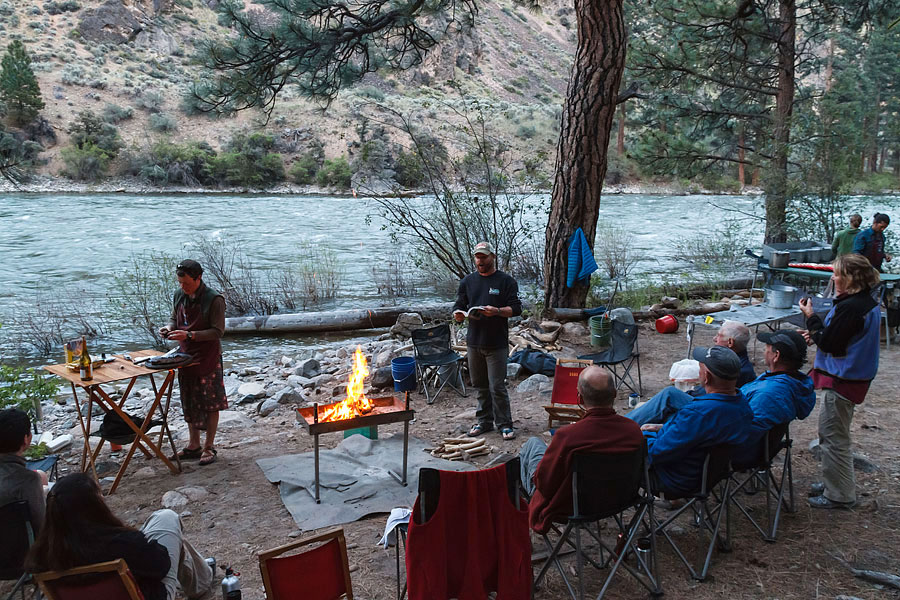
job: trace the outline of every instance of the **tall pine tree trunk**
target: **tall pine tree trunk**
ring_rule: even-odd
[[[744,162],[745,158],[744,130],[742,125],[739,130],[738,151],[738,180],[742,190],[745,185],[745,166]]]
[[[578,26],[578,42],[563,111],[556,163],[556,172],[546,236],[544,267],[546,284],[545,307],[584,307],[589,287],[576,283],[574,288],[566,287],[568,241],[573,232],[580,227],[586,235],[589,245],[593,247],[603,182],[607,167],[607,155],[618,91],[624,68],[626,45],[623,0],[575,0],[575,9]]]
[[[778,54],[778,88],[774,121],[774,157],[765,201],[766,215],[765,242],[786,242],[786,213],[788,190],[787,168],[789,152],[791,118],[794,98],[795,68],[796,10],[795,0],[781,0],[779,4],[779,14],[781,30],[777,46]]]

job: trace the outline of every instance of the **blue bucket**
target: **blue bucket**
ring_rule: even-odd
[[[415,358],[411,357],[398,357],[391,360],[392,376],[394,380],[394,388],[396,392],[410,391],[414,391],[417,387]]]

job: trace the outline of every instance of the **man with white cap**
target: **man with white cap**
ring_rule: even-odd
[[[464,321],[468,310],[469,321],[467,333],[467,358],[472,385],[476,388],[478,397],[477,421],[468,432],[468,436],[477,437],[498,427],[504,440],[511,440],[515,438],[506,382],[508,351],[508,318],[521,315],[522,305],[518,295],[518,285],[513,277],[497,269],[494,248],[488,241],[478,242],[473,250],[477,270],[461,280],[453,310],[454,319],[458,322]],[[477,306],[480,310],[469,310]]]

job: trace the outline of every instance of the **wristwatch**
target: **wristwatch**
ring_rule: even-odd
[[[192,331],[188,331],[187,334],[187,339],[188,341],[192,341],[193,337],[193,333]]]

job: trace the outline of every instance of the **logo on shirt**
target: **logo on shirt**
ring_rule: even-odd
[[[492,295],[499,295],[500,291],[498,288],[489,288],[489,294]]]

